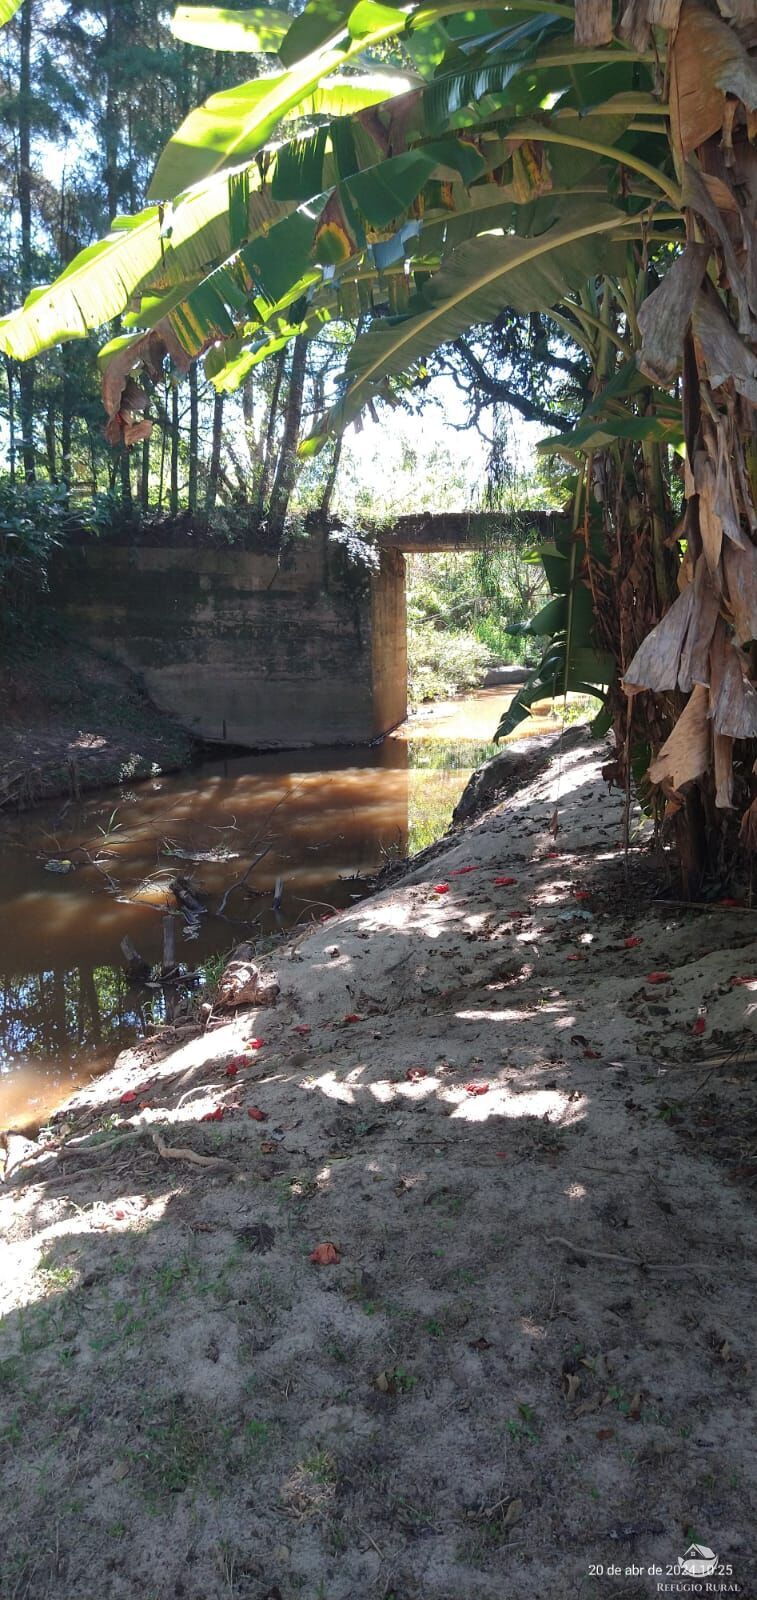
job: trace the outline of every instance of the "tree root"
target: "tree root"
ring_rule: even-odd
[[[163,1159],[183,1161],[208,1169],[223,1170],[230,1172],[235,1172],[239,1170],[236,1164],[220,1157],[208,1157],[200,1155],[189,1147],[173,1147],[166,1144],[158,1130],[152,1130],[152,1140],[159,1154]]]

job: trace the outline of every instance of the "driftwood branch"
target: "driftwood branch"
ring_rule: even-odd
[[[228,886],[223,895],[215,914],[218,918],[223,917],[228,900],[231,894],[237,889],[244,886],[253,870],[270,852],[273,845],[269,844],[255,856],[243,875]]]

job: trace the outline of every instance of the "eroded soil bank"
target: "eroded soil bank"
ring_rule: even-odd
[[[4,1473],[0,1593],[14,1600],[226,1600],[499,1600],[516,1594],[550,1600],[654,1596],[690,1543],[706,1544],[733,1573],[712,1579],[748,1600],[757,1593],[752,1337],[755,1276],[754,916],[748,909],[651,903],[660,875],[640,846],[631,850],[627,878],[621,849],[622,797],[608,796],[599,771],[605,752],[578,742],[390,888],[293,941],[278,953],[279,1001],[148,1041],[77,1098],[59,1128],[66,1143],[8,1171],[0,1202],[4,1247],[0,1368]]]
[[[12,655],[0,664],[3,688],[0,734],[0,809],[22,810],[47,799],[63,796],[74,798],[88,790],[187,767],[197,753],[196,743],[187,732],[155,708],[132,673],[118,664],[51,633],[49,637],[22,641]]]

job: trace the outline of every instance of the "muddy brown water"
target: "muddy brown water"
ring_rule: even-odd
[[[366,879],[394,855],[403,856],[443,833],[469,773],[493,749],[489,741],[513,691],[488,690],[436,706],[373,749],[301,751],[210,760],[188,772],[100,792],[77,803],[61,801],[0,823],[0,1129],[37,1127],[75,1089],[109,1067],[119,1050],[151,1030],[163,1017],[163,990],[128,980],[119,947],[126,935],[150,964],[160,964],[164,908],[176,906],[168,884],[177,873],[190,878],[208,913],[194,927],[176,919],[177,957],[185,967],[210,977],[224,953],[244,938],[264,938],[349,905],[366,892]],[[267,852],[240,887],[232,887],[262,850]],[[280,909],[273,908],[277,880],[282,880]]]

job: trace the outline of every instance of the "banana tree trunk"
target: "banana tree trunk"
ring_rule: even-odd
[[[649,768],[649,777],[661,787],[676,828],[687,887],[692,894],[722,889],[736,863],[736,825],[740,817],[742,843],[757,849],[757,804],[753,766],[757,728],[756,662],[757,610],[757,150],[753,142],[757,104],[757,37],[744,16],[742,28],[730,0],[719,0],[720,15],[692,0],[685,0],[670,48],[671,138],[687,224],[687,249],[638,313],[643,339],[639,366],[660,384],[671,385],[682,370],[685,465],[684,559],[675,603],[638,652],[625,676],[630,695],[646,689],[678,695],[680,716]]]

